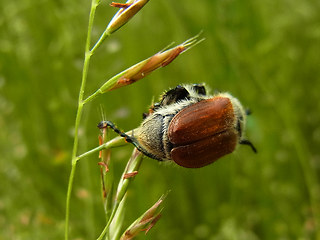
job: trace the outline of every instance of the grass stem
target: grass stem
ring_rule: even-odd
[[[88,27],[86,43],[85,48],[85,56],[82,74],[82,77],[80,89],[78,101],[78,107],[76,115],[74,134],[74,141],[72,155],[71,166],[71,170],[69,179],[68,186],[66,201],[65,229],[65,240],[68,240],[69,230],[70,208],[70,202],[75,173],[76,169],[77,159],[76,155],[77,155],[79,136],[78,136],[83,106],[83,97],[87,79],[90,60],[92,54],[90,51],[91,36],[93,25],[94,18],[97,6],[99,5],[100,0],[92,0],[91,4],[91,8],[90,10]]]

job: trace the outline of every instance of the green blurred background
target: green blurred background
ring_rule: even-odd
[[[254,154],[249,147],[242,146],[234,153],[205,168],[195,170],[165,165],[146,158],[138,175],[129,189],[125,223],[126,227],[168,190],[172,190],[166,200],[162,218],[147,235],[141,234],[138,239],[255,239],[320,239],[320,229],[316,228],[315,221],[320,219],[319,181],[320,163],[320,1],[314,0],[299,1],[225,0],[179,1],[151,0],[132,21],[108,39],[92,58],[86,94],[92,93],[109,77],[162,49],[173,41],[179,43],[203,30],[204,42],[182,55],[166,68],[160,69],[138,83],[101,96],[85,107],[80,134],[79,154],[97,146],[99,132],[96,125],[102,119],[101,108],[107,118],[125,130],[137,127],[141,121],[141,115],[163,91],[182,83],[205,83],[213,90],[229,91],[254,112],[248,120],[247,137],[258,147],[258,154]],[[32,0],[2,0],[0,11],[0,202],[0,239],[63,239],[66,194],[73,140],[73,128],[79,90],[90,1]],[[104,227],[104,216],[100,193],[100,174],[97,155],[79,161],[72,198],[70,239],[95,239]],[[97,11],[93,39],[97,40],[116,10],[108,6],[108,2],[103,2]],[[115,174],[119,177],[132,150],[132,145],[113,150]]]

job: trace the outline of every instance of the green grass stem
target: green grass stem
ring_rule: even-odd
[[[68,240],[69,231],[70,209],[70,202],[75,173],[76,169],[77,159],[76,154],[77,156],[78,144],[79,140],[78,136],[80,123],[83,107],[83,97],[87,79],[90,60],[92,53],[90,50],[91,36],[96,9],[100,2],[99,0],[92,0],[91,5],[87,34],[86,42],[85,47],[85,57],[83,66],[82,77],[78,101],[78,107],[76,115],[74,134],[74,141],[72,155],[71,166],[71,170],[69,178],[66,202],[65,228],[65,240]]]

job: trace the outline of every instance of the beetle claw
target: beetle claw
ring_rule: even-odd
[[[246,145],[250,146],[254,153],[257,153],[257,150],[251,142],[252,141],[250,141],[246,139],[242,140],[239,142],[239,144]]]

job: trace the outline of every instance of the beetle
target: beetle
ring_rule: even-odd
[[[203,167],[212,163],[223,156],[233,152],[238,144],[249,145],[254,152],[258,152],[253,144],[245,138],[244,134],[247,114],[238,99],[227,93],[218,93],[214,95],[207,95],[205,86],[201,84],[194,84],[190,85],[180,85],[164,93],[159,102],[154,104],[149,108],[149,112],[144,114],[144,119],[139,127],[130,136],[121,131],[111,121],[103,121],[99,123],[98,128],[110,127],[117,133],[131,143],[146,156],[161,161],[173,161],[180,166],[188,168],[198,168]]]

